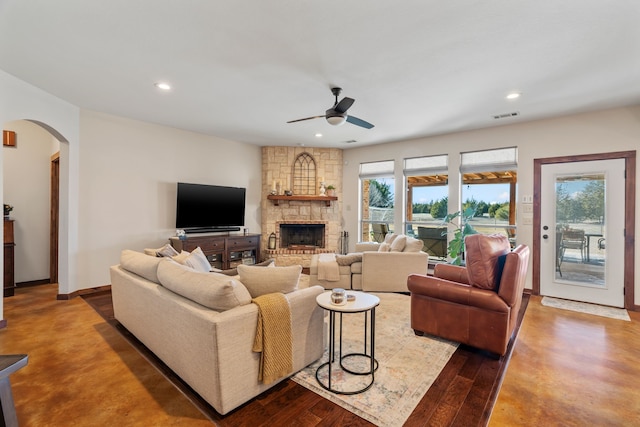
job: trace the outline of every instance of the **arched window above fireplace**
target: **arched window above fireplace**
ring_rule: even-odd
[[[316,178],[317,172],[315,159],[308,152],[303,152],[297,156],[293,164],[293,169],[292,173],[293,179],[293,186],[292,190],[294,195],[316,195]]]

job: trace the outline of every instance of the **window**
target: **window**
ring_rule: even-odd
[[[394,162],[394,160],[366,163],[360,164],[361,208],[361,241],[373,241],[382,242],[387,232],[393,232],[394,216]]]
[[[406,190],[405,219],[405,233],[414,236],[424,241],[423,250],[433,257],[441,259],[446,258],[447,236],[447,227],[441,222],[448,212],[448,155],[438,155],[425,157],[409,158],[405,159],[403,168]]]
[[[515,147],[508,148],[462,153],[460,170],[462,174],[462,203],[461,210],[470,207],[476,208],[476,217],[472,224],[475,229],[482,233],[502,233],[507,235],[514,246],[516,234],[516,215],[517,151]]]

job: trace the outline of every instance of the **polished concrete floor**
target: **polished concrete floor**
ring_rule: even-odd
[[[112,327],[81,298],[65,301],[56,301],[56,286],[46,285],[32,288],[19,289],[14,297],[4,299],[4,312],[8,325],[0,331],[0,354],[25,353],[29,354],[29,364],[10,377],[20,426],[212,426],[211,422],[153,367]],[[530,299],[523,324],[490,422],[490,426],[619,426],[640,425],[640,394],[638,383],[640,376],[640,313],[630,313],[631,323],[541,306],[539,296]]]
[[[629,312],[631,322],[606,318],[542,306],[538,296],[531,296],[529,303],[506,375],[490,420],[490,426],[640,426],[640,312]]]
[[[44,285],[37,287],[18,289],[15,296],[4,299],[4,315],[8,323],[6,328],[0,330],[0,354],[26,353],[29,357],[28,365],[10,376],[19,425],[23,426],[209,426],[213,424],[151,365],[112,327],[81,298],[64,301],[56,301],[57,285]]]

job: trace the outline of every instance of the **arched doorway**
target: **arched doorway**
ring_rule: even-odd
[[[58,283],[59,258],[60,200],[60,147],[67,142],[60,134],[49,126],[40,122],[31,120],[17,120],[4,123],[3,127],[15,132],[17,143],[13,148],[5,147],[3,155],[3,199],[14,204],[13,218],[15,225],[15,283],[24,287],[48,283]]]

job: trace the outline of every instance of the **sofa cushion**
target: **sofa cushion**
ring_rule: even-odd
[[[351,264],[350,268],[351,274],[358,274],[356,275],[362,274],[362,262],[356,262],[352,264]],[[356,288],[351,288],[354,289]]]
[[[351,253],[347,254],[337,254],[335,255],[336,261],[337,262],[339,266],[349,266],[354,263],[357,262],[361,262],[362,260],[362,253]]]
[[[408,237],[404,235],[400,235],[395,238],[391,244],[390,251],[391,252],[402,252],[406,245],[407,238]]]
[[[407,236],[405,247],[404,246],[403,252],[420,252],[424,246],[424,242],[421,240],[411,237]]]
[[[196,247],[184,260],[183,264],[197,271],[203,272],[207,272],[211,271],[211,266],[208,260],[200,247]]]
[[[177,263],[169,259],[163,259],[158,266],[158,277],[161,285],[178,294],[199,304],[217,311],[224,311],[239,306],[251,303],[251,296],[243,284],[232,277],[217,273],[196,271],[186,266]]]
[[[465,237],[465,256],[467,272],[470,284],[475,287],[490,290],[496,290],[500,279],[502,264],[500,258],[510,252],[510,245],[507,236],[500,234],[494,234],[488,235],[476,234]]]
[[[302,270],[302,266],[298,265],[281,267],[262,267],[247,265],[240,265],[237,267],[240,281],[247,287],[252,299],[262,295],[275,292],[288,293],[298,289],[298,283]]]
[[[126,270],[138,275],[150,281],[157,283],[159,282],[157,274],[158,265],[163,258],[147,255],[143,253],[131,250],[123,250],[121,253],[120,262],[120,266]]]

